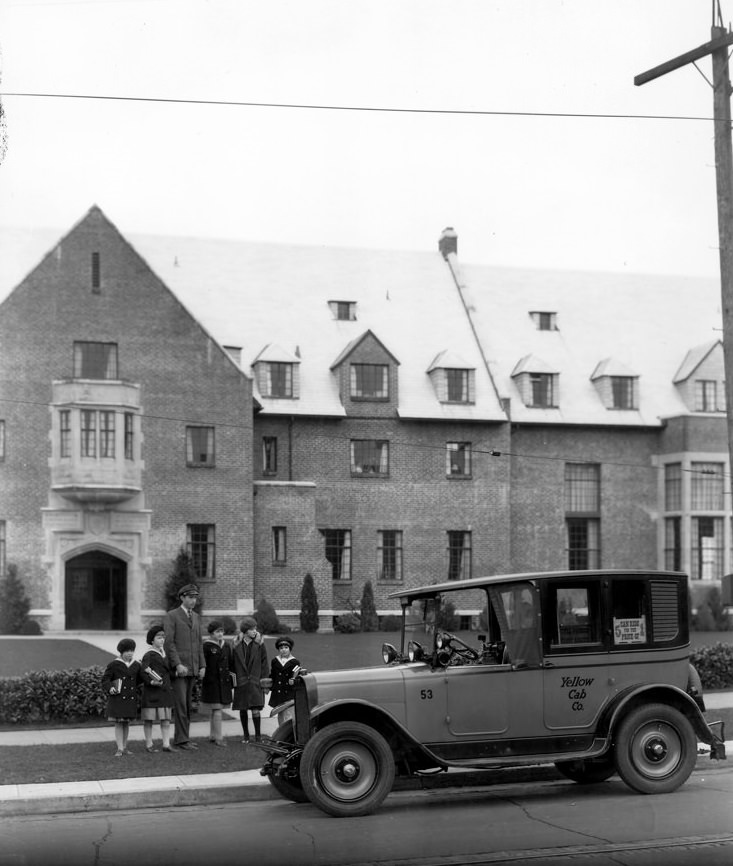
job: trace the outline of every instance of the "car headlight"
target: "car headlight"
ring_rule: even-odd
[[[408,658],[410,662],[420,661],[424,659],[425,655],[424,649],[419,642],[412,640],[408,642]]]
[[[385,664],[390,664],[395,661],[398,657],[398,653],[396,649],[391,643],[385,642],[382,646],[382,654],[383,660]]]
[[[435,641],[437,649],[442,649],[443,647],[448,645],[448,641],[446,637],[443,633],[438,633],[436,637],[436,641]]]

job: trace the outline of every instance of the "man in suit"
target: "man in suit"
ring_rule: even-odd
[[[199,595],[198,587],[194,584],[187,584],[179,590],[180,606],[167,612],[164,618],[165,650],[174,674],[172,681],[174,696],[174,721],[175,725],[174,746],[186,750],[199,748],[189,738],[190,718],[193,688],[196,676],[203,677],[205,670],[200,617],[193,609],[198,601]]]

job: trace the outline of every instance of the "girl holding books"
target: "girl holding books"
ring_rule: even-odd
[[[175,751],[170,743],[170,730],[174,700],[170,674],[169,662],[164,650],[165,634],[163,624],[155,624],[148,631],[146,640],[151,649],[144,655],[141,665],[141,676],[143,684],[142,695],[142,708],[141,712],[145,742],[145,749],[149,754],[159,751],[153,746],[153,727],[156,720],[160,724],[162,739],[162,751],[167,752]]]
[[[202,704],[210,709],[210,732],[209,741],[218,746],[223,747],[227,745],[222,729],[223,710],[231,706],[232,700],[232,679],[230,671],[231,649],[225,638],[224,626],[218,621],[211,621],[208,626],[208,637],[204,639],[203,644],[205,663],[205,671],[202,683]]]
[[[102,687],[107,696],[107,720],[115,722],[115,737],[117,748],[115,757],[132,754],[127,748],[129,732],[129,724],[137,718],[138,702],[138,686],[141,681],[141,664],[133,659],[136,643],[131,638],[123,638],[117,645],[118,656],[107,665],[102,680]]]

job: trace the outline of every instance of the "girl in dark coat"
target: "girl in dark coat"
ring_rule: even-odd
[[[232,704],[232,680],[230,668],[231,650],[225,639],[223,625],[217,621],[211,621],[208,626],[208,637],[203,640],[203,648],[205,663],[205,671],[202,683],[201,702],[210,709],[210,732],[209,741],[220,747],[227,746],[222,734],[222,726],[223,710]]]
[[[150,753],[158,752],[153,745],[153,725],[157,720],[160,724],[162,739],[162,751],[167,752],[173,751],[170,742],[170,729],[174,700],[173,689],[170,676],[170,664],[164,649],[165,633],[162,623],[151,626],[147,634],[146,639],[151,648],[144,656],[141,663],[141,676],[143,683],[141,709],[146,751]]]
[[[278,713],[277,708],[284,703],[293,699],[294,695],[294,678],[301,669],[298,659],[292,655],[293,639],[287,636],[278,638],[275,645],[278,655],[273,658],[270,666],[271,692],[268,704],[272,709],[272,713]],[[280,724],[287,718],[277,719]]]
[[[268,672],[267,655],[262,635],[258,632],[256,621],[251,617],[245,617],[240,624],[240,633],[235,639],[232,652],[231,669],[236,675],[236,685],[234,691],[233,709],[239,709],[244,736],[243,743],[249,743],[248,710],[252,713],[255,741],[261,741],[261,711],[264,706],[264,691],[261,681],[267,678]]]
[[[129,732],[129,723],[137,718],[138,702],[138,686],[141,681],[141,664],[133,659],[136,643],[131,638],[124,638],[116,645],[120,656],[108,663],[102,678],[102,686],[104,693],[108,695],[107,702],[107,720],[115,722],[115,737],[117,749],[114,757],[121,757],[126,754],[131,754],[127,747]]]

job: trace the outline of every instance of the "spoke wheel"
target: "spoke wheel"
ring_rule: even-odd
[[[308,798],[303,788],[299,775],[291,773],[286,775],[268,774],[267,779],[283,798],[299,803],[308,802]],[[287,743],[295,743],[292,721],[287,721],[276,729],[272,736],[274,740]],[[282,762],[283,758],[275,757],[272,766],[276,769]]]
[[[620,725],[616,739],[616,763],[619,774],[625,783],[634,790],[648,794],[672,792],[685,782],[694,768],[697,757],[697,740],[690,721],[677,709],[661,704],[653,704],[632,710]]]
[[[392,788],[395,772],[394,760],[390,747],[381,735],[369,726],[355,722],[339,722],[328,726],[317,732],[306,745],[301,762],[301,778],[304,790],[313,804],[329,814],[338,817],[356,816],[370,814],[378,808]]]

